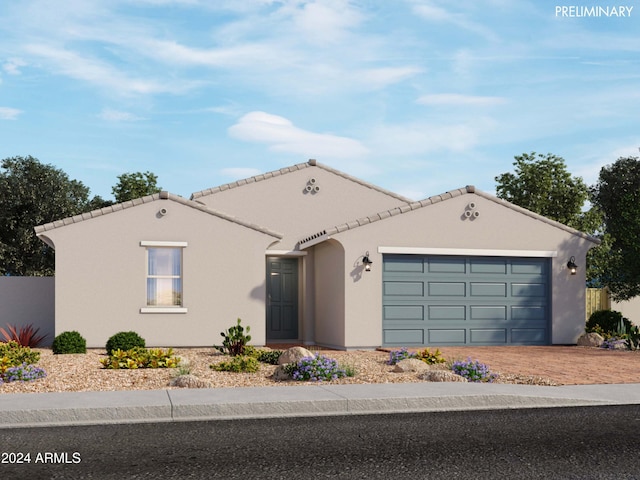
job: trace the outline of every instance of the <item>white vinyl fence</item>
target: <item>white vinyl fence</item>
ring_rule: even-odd
[[[50,346],[54,337],[55,322],[54,277],[0,277],[0,327],[8,331],[7,324],[20,326],[32,324],[34,328],[40,328],[38,334],[48,335],[42,346]],[[0,334],[0,342],[5,339]]]

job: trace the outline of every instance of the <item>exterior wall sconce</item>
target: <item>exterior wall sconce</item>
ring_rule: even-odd
[[[567,267],[570,271],[571,275],[576,275],[578,266],[575,263],[575,258],[576,257],[572,256],[571,257],[567,264]]]
[[[367,251],[364,256],[362,260],[362,262],[365,268],[365,271],[371,271],[371,266],[373,262],[369,259],[369,252]]]

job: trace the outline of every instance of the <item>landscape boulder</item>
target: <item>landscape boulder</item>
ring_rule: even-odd
[[[284,381],[289,380],[292,378],[286,373],[285,369],[285,365],[278,365],[275,370],[272,377],[274,381]]]
[[[191,374],[181,375],[174,378],[170,381],[170,386],[178,387],[183,388],[211,388],[211,384],[208,382],[196,376]]]
[[[593,332],[589,333],[585,333],[578,338],[577,343],[578,346],[583,346],[600,347],[604,341],[603,337],[597,333]]]
[[[292,363],[297,363],[301,359],[305,357],[312,357],[315,355],[313,353],[305,348],[301,347],[291,347],[283,352],[280,356],[278,360],[278,365],[284,365]]]
[[[447,370],[430,370],[421,375],[421,378],[426,381],[433,382],[467,382],[468,380],[464,377]]]
[[[394,367],[392,371],[396,373],[416,372],[420,373],[426,371],[430,369],[429,365],[422,361],[414,358],[410,358],[399,361]]]

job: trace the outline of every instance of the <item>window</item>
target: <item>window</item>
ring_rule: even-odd
[[[185,312],[183,305],[183,273],[182,269],[183,249],[187,243],[179,242],[141,242],[141,246],[146,246],[146,308],[141,309],[141,313],[152,313]]]
[[[182,306],[182,248],[148,248],[147,252],[148,258],[147,289],[147,306]]]

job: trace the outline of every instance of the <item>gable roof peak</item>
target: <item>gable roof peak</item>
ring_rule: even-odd
[[[193,193],[189,199],[196,200],[199,198],[246,185],[270,179],[274,177],[291,173],[308,168],[319,168],[365,187],[379,192],[394,198],[408,204],[412,202],[412,200],[373,184],[323,164],[314,159],[309,159],[307,162],[293,165],[293,166],[283,168],[225,184]]]

